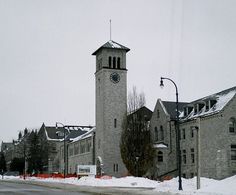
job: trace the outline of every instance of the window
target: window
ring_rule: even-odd
[[[118,164],[113,164],[113,170],[114,172],[118,172]]]
[[[214,105],[215,105],[217,101],[215,100],[210,100],[210,108],[214,107]]]
[[[160,118],[160,112],[161,111],[157,110],[157,118]]]
[[[158,131],[156,126],[155,128],[155,132],[154,130],[155,134],[155,141],[158,141]]]
[[[120,57],[118,57],[117,62],[117,68],[120,69]]]
[[[234,118],[231,118],[229,121],[228,125],[229,129],[230,134],[231,133],[235,133],[236,129],[236,123]]]
[[[231,160],[236,160],[236,143],[235,145],[231,145]]]
[[[116,57],[113,57],[113,67],[115,70],[116,66]]]
[[[159,162],[163,162],[163,152],[159,151],[157,157],[157,161]]]
[[[194,150],[195,149],[191,148],[191,163],[195,163],[195,159]]]
[[[163,126],[160,126],[160,140],[164,140],[164,133]]]
[[[194,113],[195,115],[198,111],[198,104],[195,104],[194,107]]]
[[[113,57],[109,56],[109,68],[111,68],[112,64],[112,58]]]
[[[186,138],[185,129],[182,129],[182,139],[185,139]]]
[[[191,138],[195,137],[194,136],[194,129],[191,128],[190,132],[191,130]]]
[[[114,128],[118,127],[117,126],[117,119],[114,119]]]
[[[209,109],[209,102],[208,100],[205,104],[205,111],[208,111]]]
[[[186,150],[183,150],[183,164],[186,164]]]

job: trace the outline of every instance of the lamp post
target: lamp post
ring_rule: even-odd
[[[199,116],[196,120],[197,124],[197,126],[191,126],[191,127],[192,130],[196,130],[197,132],[197,138],[196,142],[197,146],[197,168],[196,166],[197,170],[197,189],[200,189],[200,182],[201,168],[201,164],[200,160],[201,156],[199,155],[201,155],[200,146],[201,142],[200,144],[200,118]]]
[[[59,122],[56,122],[56,130],[58,128],[58,124],[62,125],[64,131],[63,135],[64,133],[64,139],[63,137],[64,145],[64,178],[65,180],[66,170],[66,143],[65,136],[66,138],[65,132],[66,134],[65,129],[66,126],[65,125]]]
[[[168,80],[174,84],[176,91],[176,128],[177,132],[176,130],[177,140],[176,146],[177,152],[177,164],[179,180],[179,190],[183,190],[182,187],[181,170],[181,160],[180,143],[180,137],[179,120],[179,109],[178,94],[178,90],[177,86],[175,82],[169,78],[161,77],[160,84],[161,87],[165,87],[164,86],[163,80]]]

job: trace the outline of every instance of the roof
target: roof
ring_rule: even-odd
[[[232,88],[227,89],[217,93],[207,96],[189,103],[189,105],[193,105],[199,103],[206,102],[209,100],[216,100],[216,103],[208,110],[207,111],[205,105],[199,112],[195,113],[194,114],[194,110],[187,116],[182,118],[182,120],[194,119],[194,118],[206,116],[212,115],[218,113],[225,108],[225,107],[236,95],[236,87],[232,87]],[[182,115],[184,114],[182,113],[181,113]]]
[[[66,139],[66,140],[70,140],[80,136],[88,132],[88,131],[94,127],[90,126],[66,126],[62,127],[46,126],[43,124],[41,128],[43,128],[45,132],[47,139],[47,140],[54,141],[63,141],[64,139],[64,133],[65,131]]]
[[[174,120],[175,118],[176,120],[176,102],[166,101],[162,101],[162,103],[164,106],[167,112],[170,116],[170,118]],[[185,102],[179,102],[178,106],[179,108],[179,112],[182,112],[184,107],[185,106],[189,104]]]
[[[3,152],[12,148],[13,148],[14,144],[11,142],[2,142],[1,147],[1,152]]]
[[[92,128],[85,133],[79,136],[74,138],[75,139],[69,139],[73,142],[76,142],[82,140],[83,140],[92,136],[93,132],[95,132],[96,128],[94,127]]]
[[[111,40],[107,42],[96,50],[96,51],[91,54],[93,55],[95,55],[99,52],[98,51],[104,48],[112,49],[116,49],[125,50],[126,52],[130,51],[130,49],[112,40]]]
[[[145,106],[142,107],[136,110],[130,114],[128,116],[129,119],[129,116],[135,115],[136,114],[140,116],[144,116],[146,121],[150,121],[150,120],[152,116],[152,114],[153,112]]]

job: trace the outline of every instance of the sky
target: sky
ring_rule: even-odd
[[[146,106],[153,111],[157,99],[175,101],[175,89],[171,82],[164,81],[165,88],[161,89],[159,85],[161,76],[171,78],[177,84],[179,93],[179,101],[188,102],[235,86],[236,82],[236,57],[235,53],[236,49],[236,1],[230,0],[114,0],[0,0],[0,135],[0,141],[11,141],[18,137],[18,133],[26,128],[32,129],[39,128],[42,124],[53,125],[58,121],[66,125],[95,125],[95,57],[91,55],[94,51],[110,39],[110,19],[112,24],[111,39],[131,49],[127,54],[128,81],[127,86],[129,92],[136,85],[138,92],[144,92],[146,97]]]

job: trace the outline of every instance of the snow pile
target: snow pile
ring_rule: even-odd
[[[120,187],[135,187],[150,188],[154,188],[157,186],[158,182],[144,178],[137,178],[129,176],[129,177],[120,178],[104,179],[98,179],[87,177],[83,177],[78,181],[77,185],[95,186],[99,186]]]
[[[168,181],[160,182],[144,178],[130,177],[119,178],[105,179],[98,179],[90,177],[83,177],[78,180],[77,178],[55,179],[56,178],[41,179],[33,177],[27,178],[27,180],[49,182],[66,183],[81,186],[107,187],[117,187],[140,188],[147,188],[151,189],[149,194],[155,194],[158,192],[169,192],[170,194],[189,195],[236,195],[236,175],[229,178],[220,181],[212,179],[205,178],[201,178],[201,189],[196,191],[196,177],[192,179],[186,179],[182,178],[183,191],[178,191],[178,177]],[[19,177],[9,176],[4,176],[4,179],[16,180],[23,179]]]

